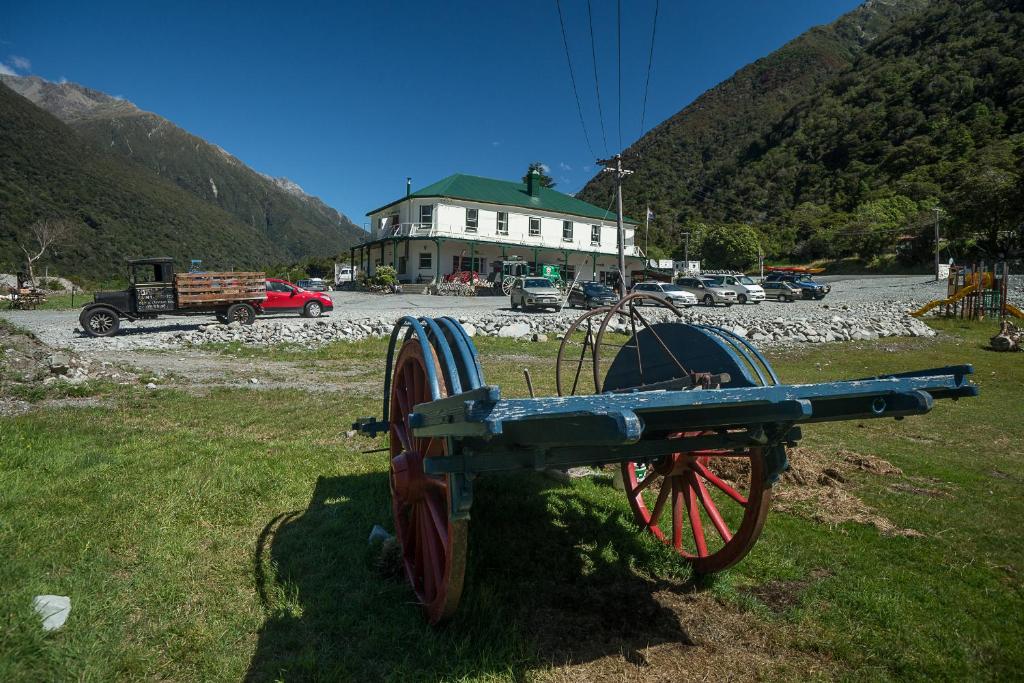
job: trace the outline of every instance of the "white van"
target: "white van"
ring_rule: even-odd
[[[703,277],[714,281],[718,285],[735,291],[737,295],[737,303],[742,304],[750,303],[759,304],[765,300],[765,293],[762,287],[756,283],[753,279],[745,275],[715,274],[710,274]]]

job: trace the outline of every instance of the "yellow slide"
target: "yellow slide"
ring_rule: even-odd
[[[945,299],[937,300],[930,302],[911,314],[913,317],[920,317],[937,306],[951,304],[962,299],[977,289],[977,285],[973,284],[961,289],[951,296]]]
[[[1020,319],[1024,319],[1024,314],[1021,310],[1014,306],[1006,302],[1005,306],[1005,310],[1010,314]]]

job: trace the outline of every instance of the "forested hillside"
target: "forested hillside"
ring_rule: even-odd
[[[267,236],[293,257],[335,255],[364,237],[365,233],[346,217],[285,179],[275,179],[256,172],[222,149],[184,130],[158,115],[141,110],[131,103],[73,83],[52,83],[36,77],[1,76],[4,83],[65,122],[84,140],[98,149],[118,154],[174,182],[200,199],[223,209]]]
[[[80,139],[69,127],[0,83],[0,272],[12,272],[21,262],[17,240],[28,225],[40,218],[68,218],[76,225],[70,240],[59,246],[45,262],[61,273],[103,279],[123,274],[125,256],[170,255],[186,265],[189,258],[202,258],[208,266],[244,268],[287,259],[292,256],[262,233],[137,164],[129,163],[119,156],[98,151]]]
[[[751,109],[749,99],[774,98],[776,93],[753,93],[727,81],[631,147],[629,164],[638,171],[626,184],[627,210],[640,213],[649,202],[661,219],[652,231],[652,241],[668,251],[679,251],[673,223],[688,226],[743,222],[758,228],[770,258],[806,259],[851,255],[871,256],[892,251],[899,236],[916,235],[917,255],[922,257],[936,216],[953,239],[949,252],[961,257],[1012,252],[1021,248],[1024,85],[1024,14],[1019,3],[1002,0],[938,0],[917,11],[908,11],[855,55],[847,66],[821,79],[781,113],[769,106]],[[715,140],[743,123],[734,121],[709,128],[698,123],[704,99],[717,103],[723,116],[743,119],[758,134],[716,147]],[[797,59],[792,51],[849,22],[851,14],[831,26],[814,30],[746,69]],[[595,179],[584,191],[590,201],[600,201],[608,190]],[[703,163],[693,163],[694,149],[702,154]]]

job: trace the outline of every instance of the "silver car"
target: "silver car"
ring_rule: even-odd
[[[694,295],[698,301],[706,305],[711,306],[721,303],[727,306],[731,306],[738,300],[736,292],[716,284],[709,279],[694,277],[682,277],[677,280],[677,284],[684,290]]]
[[[523,277],[516,280],[511,292],[511,308],[516,311],[521,305],[524,309],[543,308],[550,308],[556,311],[561,309],[562,294],[546,277]]]
[[[758,304],[765,300],[765,293],[762,287],[756,283],[753,279],[745,275],[718,274],[706,276],[704,279],[713,281],[716,285],[736,292],[737,296],[737,303],[742,304],[750,303]]]
[[[658,282],[637,283],[632,289],[632,293],[640,293],[668,301],[677,307],[687,307],[696,305],[697,301],[693,294],[674,284]]]

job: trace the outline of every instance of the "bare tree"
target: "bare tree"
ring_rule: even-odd
[[[34,285],[35,281],[33,266],[40,259],[50,250],[63,242],[71,235],[74,225],[71,221],[60,219],[40,219],[28,227],[24,235],[18,241],[20,247],[24,251],[29,279]]]

